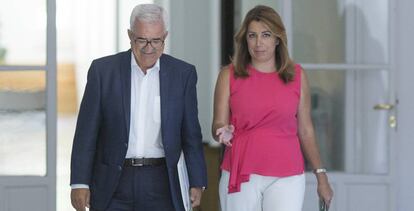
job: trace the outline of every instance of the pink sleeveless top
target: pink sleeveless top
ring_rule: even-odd
[[[232,140],[232,147],[226,147],[221,168],[230,172],[230,179],[228,189],[229,193],[239,192],[241,183],[249,181],[250,174],[256,174],[264,176],[269,176],[282,177],[302,174],[304,171],[304,163],[297,132],[297,112],[300,98],[301,86],[301,69],[300,65],[295,65],[295,73],[294,80],[286,84],[282,81],[276,73],[266,73],[260,72],[250,65],[248,67],[249,77],[245,78],[235,78],[233,66],[230,66],[230,123],[235,126],[234,136]]]

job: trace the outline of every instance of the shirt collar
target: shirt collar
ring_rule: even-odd
[[[141,68],[138,65],[134,56],[134,54],[131,50],[131,67],[136,68],[140,71],[139,72],[143,73]],[[159,72],[160,68],[160,60],[159,57],[153,67],[149,68],[147,71],[147,73],[154,72],[154,71]]]

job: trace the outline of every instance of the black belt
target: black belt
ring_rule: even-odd
[[[124,160],[124,166],[134,167],[147,166],[158,166],[163,165],[166,163],[165,158],[129,158]]]

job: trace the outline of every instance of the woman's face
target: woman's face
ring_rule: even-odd
[[[246,37],[248,48],[253,63],[261,63],[270,61],[275,59],[275,52],[276,46],[279,42],[275,35],[271,31],[267,25],[262,22],[258,21],[252,21],[249,25],[247,30]]]

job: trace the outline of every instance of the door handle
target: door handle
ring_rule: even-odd
[[[394,105],[392,104],[377,104],[372,108],[375,110],[390,110],[394,108]]]
[[[394,108],[394,105],[392,104],[385,104],[385,103],[383,104],[379,103],[381,104],[377,104],[372,108],[375,110],[390,110]],[[392,115],[390,115],[388,119],[388,123],[391,128],[396,128],[397,124],[397,121],[396,116]]]

